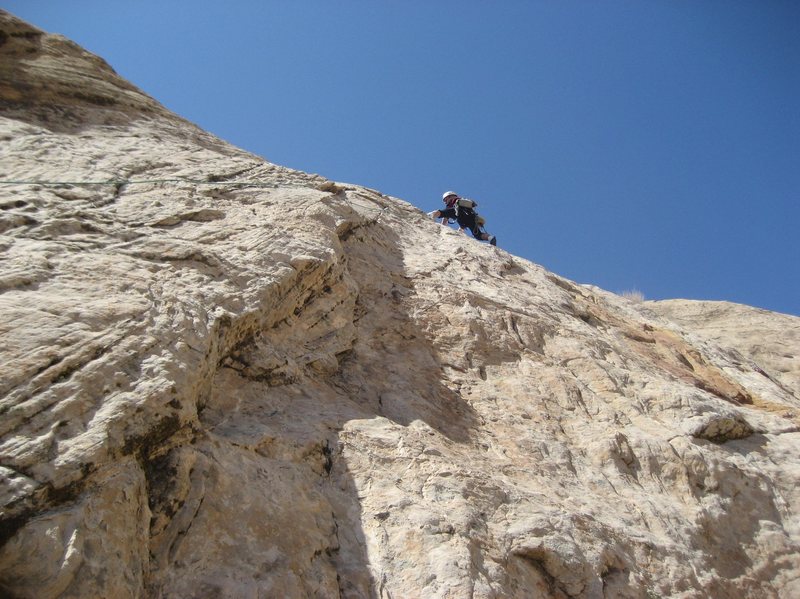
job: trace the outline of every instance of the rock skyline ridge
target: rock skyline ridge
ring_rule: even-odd
[[[436,224],[413,205],[373,190],[282,167],[234,147],[170,112],[115,73],[105,60],[0,10],[0,594],[11,597],[359,597],[681,598],[800,597],[800,318],[719,302],[637,302],[567,280],[535,264]]]

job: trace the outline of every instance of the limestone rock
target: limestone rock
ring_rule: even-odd
[[[751,368],[754,373],[784,387],[790,393],[800,400],[800,356],[796,350],[800,345],[800,320],[796,317],[767,311],[762,309],[726,302],[708,302],[681,300],[646,302],[648,308],[680,325],[684,329],[702,337],[726,349],[733,361]]]
[[[745,358],[764,326],[786,327],[784,316],[762,313],[755,330],[720,327],[717,337],[601,290],[575,284],[517,257],[444,228],[407,203],[362,187],[286,169],[225,144],[165,110],[81,48],[0,12],[0,181],[29,181],[0,187],[0,498],[0,589],[11,597],[685,597],[790,597],[800,595],[800,403],[794,371],[764,360],[761,375]],[[782,355],[798,356],[797,336],[775,334]]]

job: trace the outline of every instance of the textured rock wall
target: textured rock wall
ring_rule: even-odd
[[[433,223],[412,205],[370,190],[279,167],[227,145],[166,111],[83,50],[0,12],[0,181],[51,181],[0,186],[0,496],[0,588],[11,597],[680,597],[791,597],[800,594],[799,391],[792,374],[800,348],[793,334],[781,339],[781,365],[682,320],[694,304],[671,311],[572,283],[532,264]],[[799,319],[763,313],[764,321],[797,328]],[[97,186],[51,183],[105,181]]]
[[[800,358],[796,349],[800,346],[800,320],[796,317],[726,302],[709,302],[670,300],[645,304],[653,311],[671,320],[682,328],[724,348],[734,362],[751,366],[753,371],[781,386],[790,394],[800,400]],[[752,377],[751,385],[759,381],[758,377]]]

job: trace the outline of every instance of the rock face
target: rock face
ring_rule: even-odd
[[[800,321],[797,317],[779,314],[752,307],[724,302],[708,302],[677,300],[648,302],[647,306],[657,313],[670,319],[684,329],[727,349],[730,357],[738,365],[749,364],[755,372],[784,387],[787,392],[800,400],[800,356],[797,351],[800,346]]]
[[[697,304],[635,304],[615,295],[575,284],[524,260],[441,227],[411,205],[371,190],[283,168],[228,145],[170,113],[76,45],[0,13],[0,353],[0,494],[0,589],[10,597],[629,597],[800,597],[800,459],[799,318],[759,312],[758,319],[732,327]]]

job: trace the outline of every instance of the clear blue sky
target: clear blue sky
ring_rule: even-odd
[[[48,31],[62,33],[104,58],[122,75],[173,110],[232,143],[282,165],[373,188],[408,201],[426,211],[438,208],[445,189],[475,199],[502,247],[568,278],[618,292],[636,288],[649,299],[679,298],[728,300],[800,315],[800,2],[788,0],[421,1],[236,1],[222,2],[89,0],[61,1],[5,1],[5,9]]]

